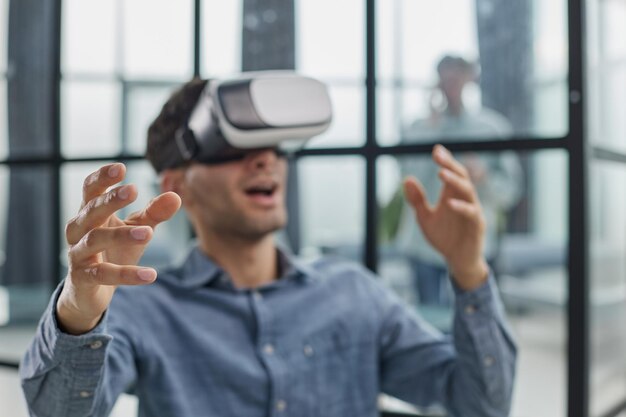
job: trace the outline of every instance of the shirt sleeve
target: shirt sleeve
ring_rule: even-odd
[[[130,339],[122,332],[116,332],[114,338],[109,332],[109,312],[107,311],[98,325],[88,333],[78,336],[66,334],[60,330],[56,318],[56,304],[62,285],[55,292],[39,324],[36,334],[20,364],[20,377],[31,417],[43,417],[62,416],[66,417],[107,415],[112,408],[118,396],[133,385],[136,379],[136,373]]]
[[[452,337],[442,335],[411,311],[392,295],[383,298],[384,320],[380,331],[381,365],[381,384],[383,392],[421,407],[442,406],[453,417],[498,417],[507,416],[510,408],[515,370],[516,348],[505,321],[503,309],[494,279],[491,275],[487,282],[476,290],[465,292],[455,287],[456,302]]]

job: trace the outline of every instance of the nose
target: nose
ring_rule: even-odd
[[[248,155],[247,160],[248,158],[247,164],[250,169],[257,170],[261,170],[274,167],[277,161],[278,157],[275,150],[271,149],[265,149],[256,151]]]

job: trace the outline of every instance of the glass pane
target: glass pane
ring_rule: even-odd
[[[0,368],[0,403],[3,404],[3,411],[7,416],[18,417],[28,417],[28,413],[26,405],[20,385],[19,373],[15,370],[6,368]]]
[[[158,115],[163,105],[167,100],[172,92],[178,85],[170,86],[140,87],[130,87],[127,96],[128,101],[127,106],[128,110],[126,128],[126,142],[124,151],[130,154],[144,155],[145,153],[148,127]]]
[[[129,78],[171,78],[185,80],[193,76],[193,5],[191,0],[179,0],[175,2],[167,0],[126,0],[121,2],[123,10],[123,74]]]
[[[363,87],[359,86],[350,87],[336,86],[330,85],[329,91],[333,109],[333,119],[329,129],[321,135],[312,139],[307,145],[308,148],[330,148],[354,146],[362,146],[365,142],[365,92]]]
[[[216,0],[203,0],[201,5],[202,23],[201,49],[202,71],[203,77],[210,78],[221,77],[241,71],[241,51],[243,0],[230,1]]]
[[[170,265],[186,255],[191,237],[190,229],[182,210],[174,216],[175,217],[157,227],[154,236],[147,249],[140,263],[144,265],[159,267]],[[109,162],[100,163],[73,163],[64,165],[61,172],[62,188],[62,221],[63,225],[78,212],[82,198],[82,185],[84,180],[88,175]],[[118,212],[119,217],[124,218],[132,212],[143,209],[151,199],[159,194],[159,187],[158,178],[147,162],[137,162],[127,163],[127,174],[124,183],[132,183],[138,187],[138,199],[129,206]],[[62,243],[64,247],[61,258],[66,268],[67,262],[65,255],[68,246],[62,237]]]
[[[566,413],[567,277],[565,259],[567,240],[567,156],[563,151],[541,151],[527,154],[510,152],[488,153],[464,153],[455,155],[470,171],[480,198],[487,224],[485,255],[495,272],[511,326],[519,347],[516,383],[511,416],[564,417]],[[431,203],[435,203],[440,191],[440,183],[434,163],[426,155],[397,158],[380,157],[377,167],[380,238],[379,254],[381,275],[385,282],[432,324],[447,333],[451,327],[453,292],[446,276],[445,262],[428,244],[417,226],[411,209],[403,200],[399,185],[405,175],[414,175],[422,181]]]
[[[626,20],[626,2],[613,0],[591,0],[586,3],[586,10],[588,26],[588,52],[586,57],[588,66],[587,90],[589,103],[586,107],[588,118],[588,130],[590,139],[595,145],[619,152],[626,152],[626,143],[624,139],[626,132],[626,122],[620,110],[626,105],[626,100],[622,93],[626,87],[626,48],[621,40],[625,36]]]
[[[120,120],[121,114],[121,90],[119,84],[106,82],[101,83],[71,82],[62,82],[61,91],[61,124],[62,152],[67,157],[92,157],[118,154],[121,150]]]
[[[8,34],[8,16],[9,0],[0,0],[0,39],[4,39],[0,43],[0,74],[2,74],[6,71],[7,61]]]
[[[304,73],[321,78],[344,78],[352,82],[361,82],[364,78],[365,54],[364,55],[365,35],[364,31],[365,14],[364,10],[365,2],[358,0],[344,0],[339,2],[332,0],[319,0],[313,1],[297,0],[295,4],[296,8],[296,69]]]
[[[50,183],[52,179],[51,170],[46,167],[33,166],[9,168],[5,166],[0,166],[0,341],[0,361],[4,361],[17,363],[23,354],[36,325],[47,304],[56,277],[50,276],[51,266],[55,260],[50,251],[50,244],[53,238],[51,227],[51,213],[47,204],[52,200]],[[29,259],[37,262],[28,262]]]
[[[72,73],[105,74],[113,75],[119,68],[116,52],[116,47],[120,45],[121,32],[119,27],[117,2],[108,0],[64,0],[62,10],[62,22],[61,26],[62,34],[62,70],[64,74]]]
[[[604,42],[603,49],[608,60],[613,61],[621,60],[623,66],[623,62],[626,57],[626,45],[623,41],[626,37],[626,4],[621,0],[605,0],[601,2],[601,14],[602,23],[601,28],[603,29],[602,38]]]
[[[626,349],[626,334],[623,326],[626,319],[626,219],[623,215],[626,211],[626,191],[623,186],[626,182],[626,166],[608,162],[594,162],[592,165],[590,194],[591,214],[591,356],[591,416],[602,416],[626,399],[626,361],[623,354]]]
[[[377,42],[378,87],[381,94],[378,137],[381,144],[392,145],[400,143],[429,142],[447,138],[458,140],[472,139],[483,140],[506,139],[512,136],[557,137],[566,134],[568,96],[566,87],[568,53],[567,49],[566,2],[562,0],[555,2],[503,2],[446,0],[435,2],[417,2],[409,0],[377,1],[377,20],[379,27]],[[420,39],[428,39],[428,42],[415,42]],[[542,118],[553,121],[547,124]]]
[[[8,124],[7,105],[8,101],[7,90],[7,84],[5,78],[0,78],[0,160],[7,158],[8,154]]]
[[[300,224],[299,225],[301,254],[307,256],[322,253],[331,253],[350,258],[358,262],[362,262],[362,249],[364,240],[365,198],[365,161],[359,157],[349,157],[309,157],[298,161],[297,186]]]

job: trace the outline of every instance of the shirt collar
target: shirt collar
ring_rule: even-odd
[[[188,288],[194,288],[213,285],[217,279],[226,275],[225,271],[217,264],[212,260],[196,245],[192,249],[184,262],[175,274],[179,279],[179,285]],[[280,280],[300,280],[304,282],[310,282],[316,278],[316,273],[314,269],[303,261],[297,259],[287,248],[277,245],[277,254],[282,273]]]

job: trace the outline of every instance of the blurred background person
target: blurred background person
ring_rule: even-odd
[[[401,144],[437,141],[491,140],[509,138],[512,134],[512,127],[505,117],[493,110],[483,107],[469,109],[464,100],[464,92],[469,84],[477,82],[479,74],[477,65],[461,57],[446,55],[437,64],[438,82],[429,99],[430,115],[414,121],[403,130]],[[447,271],[444,259],[431,247],[415,224],[414,215],[402,200],[402,192],[400,187],[390,202],[382,211],[381,217],[383,237],[393,240],[393,244],[409,261],[413,273],[418,302],[423,306],[450,306],[452,290],[446,277]],[[493,268],[497,257],[499,230],[505,226],[505,214],[520,200],[523,180],[521,164],[514,152],[504,152],[491,154],[467,152],[459,156],[477,190],[483,208],[487,226],[485,254],[487,260]],[[399,158],[401,176],[414,175],[422,182],[430,202],[435,203],[441,187],[438,167],[426,158]]]

